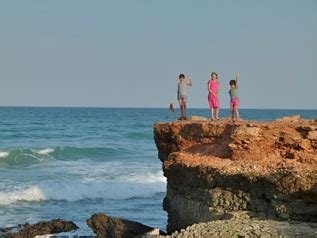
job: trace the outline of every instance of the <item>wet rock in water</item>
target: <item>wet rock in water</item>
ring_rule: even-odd
[[[99,213],[91,216],[87,221],[88,226],[91,227],[98,238],[104,238],[102,237],[113,238],[120,238],[145,237],[152,237],[158,235],[163,235],[164,233],[159,231],[159,230],[142,224],[137,222],[132,221],[123,219],[113,218],[101,213]]]
[[[69,232],[78,229],[77,225],[71,221],[67,221],[59,219],[54,219],[54,220],[47,222],[39,222],[35,224],[31,225],[30,224],[26,224],[11,228],[6,228],[1,230],[2,234],[1,233],[1,237],[10,238],[32,238],[36,236],[46,235],[51,234],[55,234],[65,232]]]

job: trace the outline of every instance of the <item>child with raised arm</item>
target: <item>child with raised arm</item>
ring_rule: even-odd
[[[192,86],[192,79],[190,75],[189,78],[190,79],[186,79],[184,74],[180,74],[179,76],[178,91],[177,98],[179,103],[181,114],[180,120],[186,120],[187,118],[187,86]]]
[[[216,72],[212,72],[211,74],[211,78],[208,82],[208,100],[210,109],[211,117],[212,120],[219,120],[219,107],[220,109],[219,96],[220,84],[218,80],[218,75]]]
[[[230,80],[229,84],[231,88],[229,91],[230,97],[230,106],[232,118],[232,121],[238,121],[240,120],[239,111],[239,106],[240,102],[238,94],[238,86],[239,74],[237,74],[235,80]]]

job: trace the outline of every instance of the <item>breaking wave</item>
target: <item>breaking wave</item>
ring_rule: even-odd
[[[57,200],[73,202],[83,200],[108,199],[122,200],[137,197],[149,198],[159,193],[165,192],[166,188],[166,183],[162,182],[162,178],[160,178],[156,181],[151,180],[151,181],[142,183],[138,182],[135,183],[131,182],[108,182],[104,181],[86,182],[73,182],[65,181],[61,182],[53,181],[48,181],[26,187],[16,188],[10,191],[0,192],[0,205],[6,205],[21,202],[35,202],[53,200]]]

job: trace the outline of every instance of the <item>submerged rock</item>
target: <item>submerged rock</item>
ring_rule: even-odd
[[[71,221],[67,221],[59,219],[57,219],[47,222],[39,222],[35,224],[32,225],[28,224],[21,225],[17,227],[12,228],[8,228],[2,229],[2,233],[1,237],[10,238],[32,238],[36,236],[37,236],[60,233],[65,232],[69,232],[78,229],[77,225]]]
[[[122,238],[143,237],[152,237],[157,235],[164,234],[157,229],[144,225],[140,223],[124,219],[112,218],[102,213],[98,213],[91,216],[87,221],[88,226],[92,228],[97,237],[98,238],[105,238],[103,237],[112,238]]]

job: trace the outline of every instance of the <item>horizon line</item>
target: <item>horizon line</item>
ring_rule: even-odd
[[[28,106],[22,105],[1,105],[0,108],[79,108],[86,109],[84,108],[101,109],[164,109],[168,110],[168,107],[159,107],[139,106],[44,106],[36,105],[38,106],[30,105],[26,105]],[[317,110],[317,109],[307,108],[238,108],[241,110],[313,110],[311,111]],[[205,109],[209,110],[209,108],[207,107],[191,107],[187,109]],[[220,108],[220,110],[223,109],[231,109],[227,107],[222,107],[224,108]],[[177,110],[180,108],[176,108]]]

